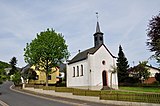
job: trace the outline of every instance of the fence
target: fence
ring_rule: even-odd
[[[73,88],[61,87],[54,87],[56,86],[50,87],[46,87],[41,85],[27,85],[27,87],[32,87],[34,86],[34,88],[40,88],[46,90],[55,90],[57,92],[66,92],[73,93],[73,95],[89,96],[93,96],[100,97],[100,99],[105,100],[109,100],[124,101],[137,102],[154,103],[160,104],[160,94],[155,94],[143,93],[139,93],[129,92],[131,93],[126,92],[122,92],[114,90],[112,92],[109,90],[100,90],[102,91],[91,90],[77,89]]]
[[[102,94],[100,95],[100,99],[106,100],[110,100],[123,101],[138,102],[152,103],[156,103],[160,104],[160,94],[120,94],[116,93],[118,94],[104,94],[106,95]]]

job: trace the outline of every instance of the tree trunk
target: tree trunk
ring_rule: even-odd
[[[46,71],[46,85],[48,88],[48,73]]]
[[[48,70],[49,72],[48,68],[49,70],[48,65],[48,60],[47,58],[46,65],[46,86],[48,86]]]
[[[112,90],[112,73],[111,71],[110,82],[110,87]]]

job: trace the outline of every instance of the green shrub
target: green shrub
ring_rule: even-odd
[[[72,93],[73,92],[73,88],[61,87],[56,87],[55,91],[58,92],[67,92]]]

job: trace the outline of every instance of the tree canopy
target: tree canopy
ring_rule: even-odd
[[[52,29],[47,29],[46,31],[42,32],[40,32],[37,36],[31,43],[27,43],[27,45],[24,51],[25,62],[29,63],[29,64],[44,68],[45,70],[46,76],[51,73],[51,68],[58,66],[59,64],[63,62],[69,57],[69,53],[67,48],[68,46],[64,43],[66,43],[62,34],[54,32],[56,31]],[[46,78],[46,86],[48,86],[48,77],[47,77]]]
[[[9,75],[14,75],[12,74],[16,73],[17,69],[16,64],[17,66],[17,61],[19,61],[15,58],[17,57],[12,57],[12,58],[9,63],[10,63],[12,69],[10,71]]]
[[[148,79],[151,73],[148,71],[150,69],[146,67],[147,65],[147,61],[142,61],[141,63],[140,61],[138,65],[131,68],[129,70],[130,75],[136,80],[140,82],[142,82],[147,79]]]
[[[150,51],[153,52],[154,52],[153,58],[154,56],[158,61],[159,63],[160,61],[160,13],[156,16],[152,17],[152,18],[149,22],[148,28],[147,31],[147,35],[149,38],[147,42],[147,46],[148,46]]]
[[[121,45],[119,46],[119,50],[117,62],[117,66],[118,78],[118,82],[120,83],[124,83],[128,77],[128,75],[127,71],[129,67],[127,59],[125,56],[125,54],[123,52]]]

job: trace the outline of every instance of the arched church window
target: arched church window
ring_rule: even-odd
[[[75,77],[75,67],[73,67],[73,77]]]
[[[83,76],[83,65],[81,65],[81,76]]]
[[[102,39],[104,38],[100,37],[100,41],[104,40]]]
[[[97,37],[95,37],[95,41],[97,41]]]
[[[79,66],[77,66],[77,78],[79,75]]]

